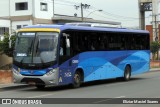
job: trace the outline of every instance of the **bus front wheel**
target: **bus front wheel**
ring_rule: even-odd
[[[123,80],[125,81],[129,81],[131,76],[131,67],[127,65],[126,67],[125,67]]]
[[[82,81],[80,80],[82,80],[82,76],[80,72],[77,71],[74,75],[72,87],[75,88],[81,87],[80,86]]]

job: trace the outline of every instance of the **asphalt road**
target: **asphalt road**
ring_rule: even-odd
[[[10,87],[4,88],[0,88],[0,98],[111,98],[110,101],[113,98],[160,98],[160,72],[158,71],[153,71],[151,72],[135,76],[129,81],[128,82],[118,81],[114,79],[110,80],[92,82],[83,84],[82,87],[75,89],[71,89],[71,88],[67,86],[59,87],[48,87],[43,90],[39,90],[32,86],[26,86],[14,88]],[[97,104],[98,104],[104,101],[99,99],[97,99],[96,104],[80,105],[76,105],[76,107],[82,107],[80,106],[91,107],[97,107]],[[138,105],[128,104],[123,105],[121,104],[119,105],[106,105],[108,106],[117,107],[135,107]],[[137,106],[146,107],[151,107],[149,106],[156,107],[160,107],[160,103],[159,105],[145,105],[142,104]],[[71,104],[67,106],[71,107],[75,107],[75,105]],[[59,107],[63,106],[65,105],[53,105]],[[100,106],[106,107],[106,106],[101,104]]]

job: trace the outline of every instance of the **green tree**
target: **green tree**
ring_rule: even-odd
[[[151,51],[153,55],[153,59],[157,59],[158,57],[158,52],[160,47],[160,43],[155,41],[153,43],[152,41],[150,47],[150,51]],[[157,58],[155,58],[156,52],[157,54]]]
[[[16,38],[16,36],[12,36],[11,38],[12,44],[11,43],[11,48],[9,48],[9,35],[7,32],[4,37],[3,41],[0,41],[0,54],[5,54],[10,57],[14,56],[13,55],[13,52]]]

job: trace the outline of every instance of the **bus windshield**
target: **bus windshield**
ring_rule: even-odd
[[[17,34],[19,35],[18,36],[16,42],[14,54],[14,61],[18,62],[16,63],[26,64],[30,64],[32,66],[36,66],[36,64],[43,64],[41,65],[48,63],[55,62],[56,60],[57,49],[58,39],[58,33],[50,32],[35,32],[30,33],[26,32],[21,32]]]

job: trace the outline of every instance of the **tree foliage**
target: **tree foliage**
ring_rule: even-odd
[[[0,41],[0,51],[1,53],[0,54],[5,54],[10,57],[14,56],[13,55],[13,52],[16,38],[16,36],[12,36],[11,39],[12,43],[11,44],[11,48],[9,48],[9,34],[5,34],[3,41]]]
[[[153,54],[153,57],[155,57],[155,54],[158,53],[160,47],[160,43],[155,41],[153,42],[151,42],[150,46],[150,50]]]

